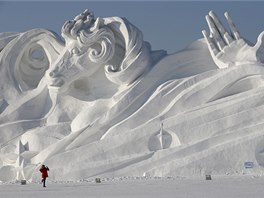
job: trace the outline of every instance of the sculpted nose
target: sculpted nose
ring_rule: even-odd
[[[47,70],[46,76],[47,75],[49,76],[47,77],[54,78],[55,78],[58,73],[58,69],[56,66],[55,68]]]
[[[56,72],[53,71],[49,72],[49,77],[55,78],[53,77],[55,77],[55,73]]]

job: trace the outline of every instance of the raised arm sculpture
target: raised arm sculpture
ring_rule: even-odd
[[[264,63],[264,52],[263,41],[264,31],[259,36],[257,42],[254,46],[244,39],[241,36],[230,16],[226,11],[224,15],[229,25],[231,35],[224,27],[221,22],[213,11],[210,11],[208,15],[206,15],[206,19],[210,32],[209,36],[205,30],[202,31],[203,35],[206,40],[209,50],[213,59],[216,64],[220,69],[238,65],[245,64],[260,63]]]

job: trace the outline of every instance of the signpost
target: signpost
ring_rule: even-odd
[[[255,167],[254,166],[254,163],[250,161],[246,161],[245,163],[244,161],[244,166],[246,169],[251,168]]]

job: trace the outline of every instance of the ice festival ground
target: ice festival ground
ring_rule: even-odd
[[[100,198],[161,198],[262,198],[264,193],[264,176],[212,176],[212,180],[204,180],[206,179],[201,177],[193,178],[153,178],[149,179],[143,178],[126,178],[102,179],[101,183],[95,183],[93,180],[76,182],[55,182],[47,181],[47,188],[43,188],[40,183],[27,183],[25,186],[18,183],[0,184],[0,197],[9,198],[49,198],[55,197],[58,198],[71,198],[75,197]]]

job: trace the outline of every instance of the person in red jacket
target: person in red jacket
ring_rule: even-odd
[[[43,165],[42,166],[40,169],[41,174],[42,172],[42,179],[43,187],[46,187],[46,184],[45,186],[46,182],[46,178],[48,177],[48,173],[49,169],[47,166]]]

